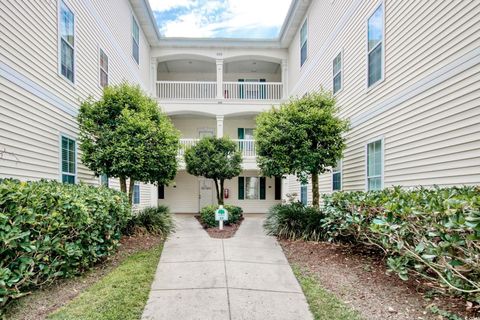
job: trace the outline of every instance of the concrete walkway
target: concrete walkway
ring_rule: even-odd
[[[305,297],[276,239],[265,235],[262,226],[262,216],[247,216],[234,237],[229,239],[211,239],[192,215],[176,215],[177,231],[166,242],[142,318],[147,319],[169,320],[180,319],[185,320],[196,319],[207,320],[242,319],[249,320],[262,319],[289,320],[312,319]]]

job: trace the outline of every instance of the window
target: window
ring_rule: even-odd
[[[133,57],[137,63],[138,65],[139,61],[139,27],[134,17],[132,15],[132,53]]]
[[[248,200],[266,200],[266,177],[238,177],[238,196],[239,200],[247,199]]]
[[[300,200],[302,204],[306,206],[308,201],[308,184],[301,184],[300,191]]]
[[[254,156],[255,145],[254,138],[254,128],[238,128],[238,139],[241,140],[247,140],[245,141],[240,141],[238,142],[239,148],[241,151],[245,151],[244,154],[248,156]]]
[[[133,195],[133,204],[138,205],[136,204],[140,204],[140,186],[139,184],[135,184],[134,186]]]
[[[383,151],[382,146],[383,142],[382,140],[378,140],[367,144],[367,190],[378,190],[382,189],[383,163]]]
[[[245,192],[246,199],[259,199],[259,178],[257,177],[246,177]]]
[[[60,35],[59,39],[60,53],[60,73],[67,79],[73,83],[74,81],[74,62],[75,54],[74,19],[74,15],[72,11],[67,7],[63,1],[61,1],[60,4],[59,22],[60,26]]]
[[[109,179],[107,175],[106,174],[102,174],[101,176],[100,174],[100,182],[101,186],[107,187],[108,189],[109,185]]]
[[[368,30],[367,34],[368,40],[368,85],[369,87],[383,79],[384,65],[384,8],[382,3],[368,19]]]
[[[302,67],[307,58],[307,32],[308,34],[307,25],[307,21],[306,19],[302,26],[300,32],[300,63]]]
[[[334,191],[338,191],[342,189],[342,162],[340,159],[337,163],[337,164],[332,170],[332,190]]]
[[[333,61],[333,92],[334,94],[341,90],[342,88],[342,55],[340,52],[335,58]]]
[[[76,180],[76,144],[75,140],[69,138],[62,135],[61,140],[61,173],[62,183],[75,184]]]
[[[100,50],[100,86],[104,88],[107,86],[108,86],[108,58],[104,51],[101,48]]]

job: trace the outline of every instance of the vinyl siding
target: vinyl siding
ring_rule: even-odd
[[[303,67],[299,67],[299,38],[298,31],[289,48],[289,72],[290,94],[296,97],[323,87],[332,90],[332,61],[339,51],[343,51],[343,90],[336,95],[341,117],[352,120],[352,127],[346,136],[347,142],[343,165],[343,190],[364,190],[366,177],[365,168],[365,145],[373,138],[384,137],[384,186],[401,185],[407,187],[422,185],[443,185],[480,184],[480,107],[478,103],[480,96],[480,46],[477,35],[480,31],[480,3],[473,1],[446,1],[439,3],[431,1],[399,1],[385,0],[385,80],[372,88],[366,86],[367,67],[366,38],[367,19],[380,2],[376,1],[340,0],[335,2],[323,1],[313,1],[307,13],[309,24],[309,49],[308,58]],[[320,193],[331,193],[331,173],[320,176]],[[294,177],[289,184],[296,186]]]
[[[65,2],[75,15],[75,84],[71,83],[60,75],[58,69],[58,1],[41,2],[5,0],[0,7],[0,73],[0,148],[8,153],[0,159],[0,177],[14,177],[22,180],[53,179],[60,179],[60,135],[64,134],[76,139],[78,132],[78,126],[75,118],[80,102],[90,96],[97,98],[101,96],[101,88],[99,84],[99,51],[100,47],[107,55],[109,60],[109,83],[114,84],[125,80],[140,84],[147,91],[150,77],[149,72],[150,63],[148,42],[140,30],[140,63],[138,67],[131,56],[131,43],[127,43],[127,38],[131,38],[131,27],[120,20],[112,18],[111,12],[115,12],[115,17],[132,16],[129,1],[80,1],[66,0]],[[80,154],[77,140],[77,181],[97,185],[99,180],[80,162]],[[151,204],[151,187],[145,184],[142,188],[142,207]],[[115,20],[114,25],[110,24],[109,20]]]

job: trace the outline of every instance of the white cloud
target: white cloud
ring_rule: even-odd
[[[174,19],[163,23],[159,21],[160,28],[163,34],[168,37],[228,37],[237,34],[241,35],[248,31],[248,36],[256,37],[262,37],[266,30],[279,29],[283,22],[291,1],[291,0],[210,0],[205,1],[197,0],[151,0],[153,10],[163,11],[175,8],[189,8],[188,12],[181,14]]]
[[[195,3],[194,2],[193,0],[150,0],[150,5],[153,11],[164,11],[179,7],[188,7]]]

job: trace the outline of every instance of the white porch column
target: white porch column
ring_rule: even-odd
[[[287,59],[282,59],[282,64],[281,62],[282,70],[281,76],[282,80],[283,88],[282,97],[283,99],[287,99],[288,97],[288,64]]]
[[[151,91],[151,95],[154,97],[158,96],[157,95],[156,89],[157,73],[157,59],[155,58],[151,58],[150,61],[150,73]]]
[[[217,59],[216,62],[216,66],[217,74],[216,78],[217,84],[217,91],[216,98],[219,99],[223,99],[223,59]]]
[[[223,128],[224,116],[222,115],[218,115],[216,116],[217,124],[217,138],[222,138],[223,136]]]

